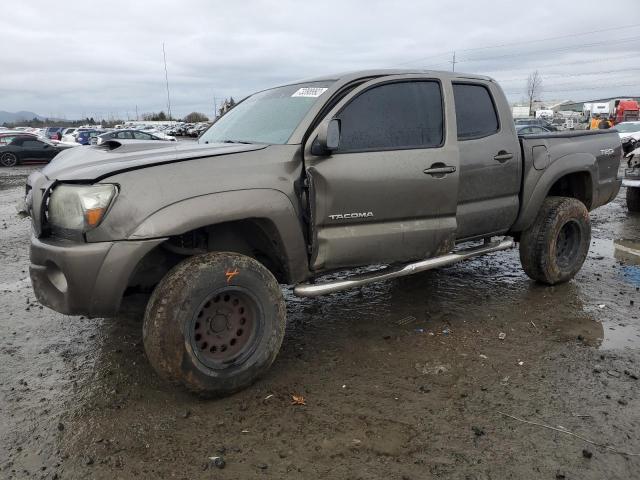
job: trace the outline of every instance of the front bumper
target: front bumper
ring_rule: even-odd
[[[35,294],[40,303],[58,312],[69,315],[112,316],[117,313],[124,292],[135,268],[146,254],[166,239],[88,243],[81,243],[57,239],[39,239],[32,235],[30,253],[30,275]]]

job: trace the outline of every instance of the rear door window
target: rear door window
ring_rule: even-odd
[[[485,137],[497,133],[500,127],[498,117],[493,100],[490,93],[486,87],[482,85],[461,83],[454,83],[453,86],[457,128],[458,134],[458,140],[466,140]]]
[[[43,148],[45,144],[44,143],[37,140],[24,140],[22,146],[25,148],[35,149],[39,149]]]
[[[437,147],[442,145],[444,136],[443,123],[442,97],[439,83],[434,81],[414,81],[385,84],[371,88],[363,92],[346,105],[336,117],[341,121],[341,138],[338,153],[366,151]]]
[[[134,138],[140,140],[150,140],[152,139],[151,135],[147,134],[148,133],[141,132],[135,131],[137,132],[133,132]]]

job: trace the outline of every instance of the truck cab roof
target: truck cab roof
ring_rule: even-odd
[[[310,78],[282,85],[294,85],[300,83],[327,81],[335,81],[344,84],[363,79],[380,77],[384,76],[407,75],[432,75],[438,78],[453,80],[458,79],[472,79],[486,81],[493,81],[490,77],[479,75],[454,72],[422,69],[372,69],[370,70],[360,70],[350,71]]]

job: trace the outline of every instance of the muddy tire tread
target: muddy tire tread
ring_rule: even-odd
[[[180,263],[167,273],[154,290],[146,308],[143,329],[143,340],[146,354],[154,370],[165,380],[174,385],[182,385],[192,392],[207,396],[218,396],[227,395],[247,387],[269,368],[277,356],[284,336],[286,321],[286,308],[278,282],[268,269],[254,259],[243,255],[227,252],[216,252],[191,257]],[[194,272],[218,266],[225,262],[230,262],[242,270],[249,270],[258,275],[268,290],[269,301],[275,308],[275,316],[274,329],[266,333],[268,337],[266,347],[261,349],[257,357],[252,363],[252,367],[233,378],[211,380],[185,363],[184,335],[181,328],[177,328],[175,322],[184,306],[184,299],[190,279],[194,278]]]
[[[520,260],[525,273],[532,279],[545,284],[552,285],[570,280],[580,268],[586,256],[590,242],[590,222],[588,212],[584,204],[575,198],[565,197],[551,197],[545,199],[533,224],[522,233],[520,240]],[[583,253],[577,269],[569,275],[562,275],[555,266],[550,253],[551,246],[549,236],[559,218],[572,212],[577,213],[585,221],[588,235],[586,249]]]

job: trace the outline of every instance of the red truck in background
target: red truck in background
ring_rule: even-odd
[[[624,100],[615,100],[613,113],[615,118],[614,123],[617,124],[622,122],[631,121],[637,121],[639,118],[639,106],[637,101],[633,100]]]

